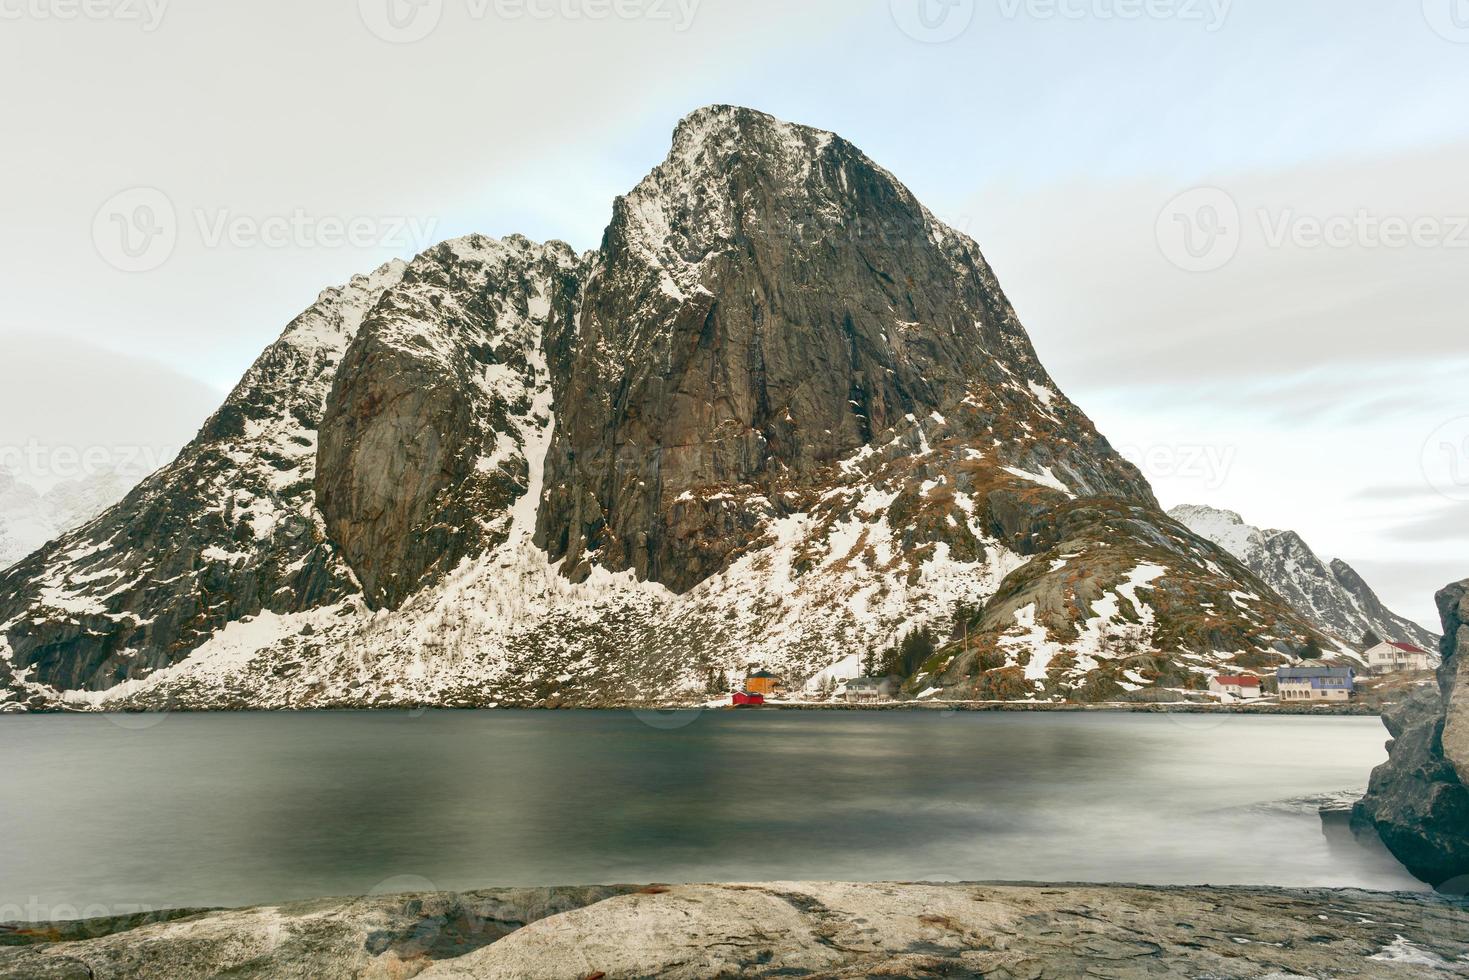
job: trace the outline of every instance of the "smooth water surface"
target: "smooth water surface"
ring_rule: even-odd
[[[0,918],[42,918],[77,909],[253,904],[316,896],[509,885],[786,879],[1015,880],[1421,887],[1381,850],[1358,845],[1345,831],[1326,833],[1309,797],[1363,790],[1371,769],[1385,758],[1383,728],[1376,718],[1112,714],[766,711],[661,716],[618,712],[492,712],[0,716]]]

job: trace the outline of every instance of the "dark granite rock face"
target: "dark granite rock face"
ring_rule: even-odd
[[[937,222],[904,186],[841,138],[744,109],[713,107],[690,116],[677,129],[670,158],[616,205],[599,261],[588,282],[576,348],[556,386],[559,425],[547,465],[549,494],[540,515],[538,540],[576,577],[595,563],[686,591],[722,569],[759,521],[783,513],[782,492],[815,486],[825,468],[866,446],[908,417],[950,412],[967,397],[987,405],[1003,392],[1011,424],[1046,415],[1064,418],[1067,438],[1048,445],[1078,493],[1117,495],[1153,504],[1150,488],[1054,387],[977,245]]]
[[[373,605],[395,607],[438,574],[504,540],[509,507],[527,490],[531,461],[526,458],[524,423],[548,382],[539,343],[549,320],[568,322],[574,317],[580,262],[565,244],[537,245],[517,236],[500,243],[474,236],[432,248],[414,261],[365,322],[344,357],[325,407],[316,475],[317,498],[328,529]]]
[[[1469,772],[1469,747],[1465,741],[1465,726],[1469,719],[1469,689],[1458,682],[1469,667],[1469,580],[1445,588],[1437,597],[1444,628],[1439,686],[1424,688],[1383,714],[1392,739],[1389,743],[1390,759],[1373,772],[1367,795],[1358,804],[1353,817],[1359,825],[1373,827],[1388,847],[1418,878],[1461,894],[1469,890]]]

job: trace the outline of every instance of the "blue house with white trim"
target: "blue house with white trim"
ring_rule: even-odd
[[[1277,680],[1281,702],[1304,702],[1325,703],[1350,701],[1355,691],[1355,669],[1348,667],[1308,666],[1281,668],[1277,670]]]

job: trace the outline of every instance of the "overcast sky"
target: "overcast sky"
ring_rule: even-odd
[[[938,215],[980,241],[1057,380],[1149,474],[1166,505],[1192,501],[1236,509],[1254,524],[1298,528],[1322,554],[1352,561],[1398,609],[1434,626],[1431,591],[1469,573],[1469,347],[1464,298],[1469,269],[1469,2],[1461,0],[591,0],[0,0],[0,271],[0,445],[178,447],[267,342],[326,285],[471,230],[597,245],[612,201],[662,158],[677,119],[703,103],[735,102],[843,133],[905,181]]]

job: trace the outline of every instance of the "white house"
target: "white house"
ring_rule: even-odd
[[[1217,695],[1226,695],[1241,699],[1256,699],[1262,696],[1262,685],[1259,677],[1250,675],[1219,675],[1210,680],[1210,691]]]
[[[1431,669],[1434,665],[1432,653],[1408,643],[1394,642],[1383,642],[1366,651],[1365,655],[1370,669],[1375,673],[1389,673],[1403,671],[1422,671]]]
[[[897,691],[897,684],[890,678],[859,677],[846,682],[844,696],[847,701],[855,703],[892,700]]]

